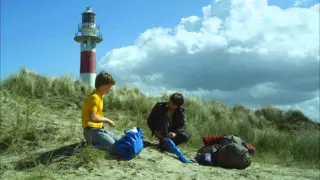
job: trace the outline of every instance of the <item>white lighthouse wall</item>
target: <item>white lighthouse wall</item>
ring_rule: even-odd
[[[92,51],[96,52],[96,42],[92,41],[89,39],[86,41],[86,45],[84,41],[83,40],[80,44],[81,51]]]
[[[79,28],[79,32],[82,32],[82,35],[87,36],[95,36],[97,32],[98,32],[100,31],[96,28],[96,24],[94,23],[83,23],[80,29]]]
[[[96,24],[94,23],[82,23],[82,28],[96,28]]]
[[[80,79],[83,83],[84,82],[89,85],[93,88],[95,88],[95,82],[96,74],[94,73],[81,73],[80,75]]]
[[[87,30],[82,32],[82,35],[85,36],[96,36],[96,31],[93,29],[89,29]]]

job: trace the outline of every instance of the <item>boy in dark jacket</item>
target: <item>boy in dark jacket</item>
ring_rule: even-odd
[[[165,143],[161,140],[164,138],[171,138],[176,145],[177,146],[188,141],[189,137],[186,131],[185,109],[181,107],[184,103],[184,96],[180,93],[175,93],[170,96],[170,102],[160,102],[155,105],[150,114],[147,120],[148,127],[149,127],[152,133],[152,137],[154,134],[159,140],[159,146],[160,150],[167,150]]]

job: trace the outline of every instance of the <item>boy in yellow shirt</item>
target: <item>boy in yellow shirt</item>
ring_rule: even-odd
[[[111,120],[103,116],[102,112],[103,108],[103,100],[104,94],[107,94],[112,88],[115,83],[114,79],[109,73],[102,71],[97,76],[95,80],[95,89],[87,98],[84,102],[82,109],[82,126],[84,130],[83,133],[85,139],[86,139],[87,143],[97,148],[102,149],[110,153],[113,153],[113,144],[120,139],[120,137],[111,132],[104,130],[103,123],[107,124],[114,127],[114,122]]]

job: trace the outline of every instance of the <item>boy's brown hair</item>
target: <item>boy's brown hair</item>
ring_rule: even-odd
[[[104,71],[100,72],[96,77],[95,82],[95,87],[97,90],[100,86],[105,85],[114,85],[115,83],[115,81],[112,75]]]
[[[171,95],[170,98],[170,102],[174,104],[179,107],[183,105],[184,103],[184,98],[182,94],[180,93],[175,93]]]

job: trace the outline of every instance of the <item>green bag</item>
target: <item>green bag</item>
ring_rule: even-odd
[[[244,143],[241,138],[235,135],[230,135],[232,136],[225,136],[220,142],[221,146],[217,151],[216,157],[217,165],[221,167],[226,168],[244,169],[250,166],[251,164],[251,156],[248,149],[244,144]]]

